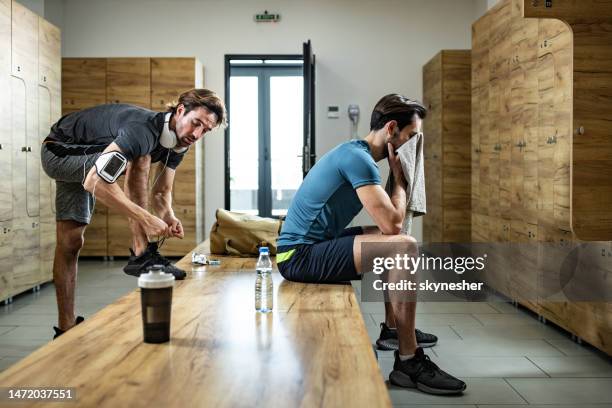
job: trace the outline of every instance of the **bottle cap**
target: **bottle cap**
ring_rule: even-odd
[[[269,248],[267,247],[260,247],[259,249],[259,253],[269,253]]]
[[[156,288],[162,288],[173,287],[175,279],[173,275],[168,273],[163,272],[163,265],[155,265],[149,268],[149,273],[141,274],[138,280],[138,286],[141,288],[153,289]]]

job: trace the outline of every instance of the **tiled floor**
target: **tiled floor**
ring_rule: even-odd
[[[598,408],[612,406],[612,360],[588,346],[581,346],[571,341],[568,335],[552,326],[540,324],[534,316],[507,303],[494,302],[488,303],[421,303],[417,310],[417,324],[420,329],[438,334],[440,340],[437,346],[426,350],[433,360],[447,371],[465,380],[469,387],[463,396],[445,397],[427,395],[417,391],[401,389],[390,386],[390,395],[395,406],[426,407],[523,407],[529,405],[533,407]],[[9,366],[50,340],[53,334],[51,327],[56,324],[56,313],[54,286],[48,283],[39,293],[29,293],[16,297],[13,304],[0,307],[0,371]],[[77,297],[77,311],[88,317],[116,299],[134,289],[136,280],[121,273],[122,262],[81,261]],[[369,335],[374,343],[379,333],[378,325],[384,317],[384,305],[373,303],[362,303],[362,309]],[[392,352],[379,352],[379,363],[384,379],[388,378],[393,364]],[[359,293],[359,283],[354,283],[355,288]]]

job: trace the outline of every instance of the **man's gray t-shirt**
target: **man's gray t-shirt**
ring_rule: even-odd
[[[114,141],[130,161],[135,158],[150,155],[152,162],[164,162],[170,168],[175,169],[182,160],[185,153],[178,153],[171,149],[167,149],[160,145],[159,141],[164,125],[165,112],[156,112],[136,106],[124,104],[101,105],[65,115],[58,122],[53,125],[48,139],[69,145],[96,146],[96,150],[102,150]]]

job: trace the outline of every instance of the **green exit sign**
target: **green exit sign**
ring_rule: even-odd
[[[267,10],[262,14],[256,14],[255,17],[255,21],[258,22],[278,22],[280,19],[280,14],[270,13],[269,14]]]

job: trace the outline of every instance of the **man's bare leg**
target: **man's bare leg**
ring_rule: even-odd
[[[58,328],[65,331],[71,328],[75,325],[75,293],[76,285],[78,256],[84,242],[83,236],[86,225],[70,220],[57,221],[56,235],[57,233],[56,247],[53,265],[53,276],[55,288],[58,308]]]
[[[126,173],[124,188],[124,192],[129,199],[144,209],[148,209],[148,182],[151,160],[150,156],[145,156],[134,159],[128,166],[128,170]],[[129,223],[132,234],[132,249],[137,256],[143,253],[147,246],[149,241],[147,236],[140,224],[129,218]]]
[[[396,322],[392,306],[390,302],[385,302],[385,324],[390,328],[396,328]],[[382,235],[382,233],[377,226],[363,226],[363,235]]]
[[[396,298],[391,300],[390,308],[385,307],[387,314],[386,320],[388,320],[389,315],[393,314],[395,326],[397,327],[399,340],[399,352],[403,355],[409,355],[414,354],[417,344],[415,332],[416,302],[411,302]],[[383,242],[399,244],[404,244],[406,253],[411,254],[416,254],[416,240],[408,235],[392,235],[370,234],[365,233],[368,229],[364,228],[364,234],[356,236],[353,246],[354,260],[358,273],[368,272],[361,270],[361,244],[367,242]],[[389,276],[389,282],[398,282],[402,277],[404,272],[390,271]],[[387,254],[381,254],[381,256],[395,256],[394,252]]]

